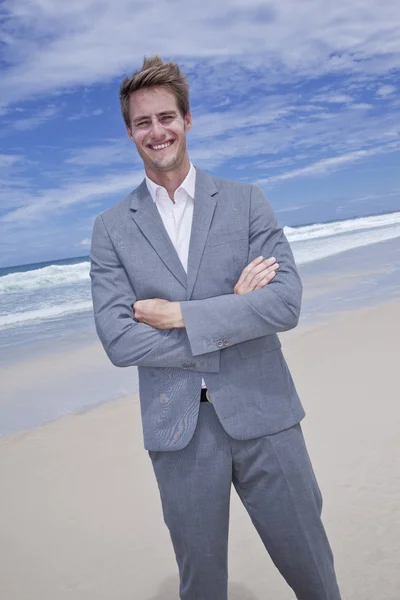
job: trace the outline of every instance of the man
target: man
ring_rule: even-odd
[[[127,132],[143,161],[146,178],[128,197],[95,219],[91,255],[92,291],[97,332],[110,359],[116,366],[139,366],[140,397],[145,447],[149,451],[161,495],[164,517],[171,536],[180,573],[180,599],[185,600],[227,600],[227,552],[230,490],[233,483],[275,565],[300,600],[340,600],[331,552],[320,517],[322,501],[299,425],[305,415],[281,351],[277,333],[297,326],[301,300],[301,285],[289,245],[259,187],[212,177],[190,164],[185,137],[192,125],[187,84],[176,63],[165,63],[157,56],[145,60],[141,69],[123,81],[120,92],[121,106]]]

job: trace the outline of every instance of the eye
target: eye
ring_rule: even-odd
[[[171,122],[173,119],[174,118],[173,115],[164,115],[161,119],[162,122]]]
[[[145,121],[140,121],[136,123],[136,128],[144,128],[148,126],[149,125],[149,121],[143,120]]]

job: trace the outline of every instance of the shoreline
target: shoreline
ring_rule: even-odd
[[[335,312],[368,305],[373,305],[400,295],[400,240],[396,238],[346,250],[336,254],[298,265],[299,272],[304,284],[302,321],[313,319],[318,313]],[[35,320],[13,325],[0,327],[0,366],[9,365],[32,353],[44,355],[60,347],[75,348],[97,338],[91,309],[51,318]],[[90,296],[89,281],[83,292],[86,299]],[[6,301],[8,296],[1,296]]]
[[[53,423],[65,417],[88,412],[109,403],[115,402],[129,396],[138,399],[138,373],[136,367],[122,368],[114,367],[109,361],[98,339],[81,346],[47,354],[32,357],[12,364],[0,366],[0,378],[3,387],[4,399],[0,401],[0,439],[28,432],[33,429]],[[397,306],[397,301],[391,298],[373,306],[364,306],[344,311],[325,312],[310,319],[303,319],[295,329],[279,334],[286,357],[286,347],[294,339],[302,338],[321,328],[338,323],[348,315],[373,311],[379,308]],[[97,377],[101,377],[98,382],[90,380]],[[89,392],[87,381],[91,381]],[[31,409],[32,399],[35,404]]]
[[[138,391],[138,375],[136,367],[123,369],[115,367],[109,361],[96,335],[92,313],[73,321],[55,322],[53,334],[49,334],[52,324],[41,327],[38,323],[38,337],[34,339],[33,332],[22,327],[17,334],[4,332],[0,336],[0,379],[2,383],[2,392],[0,402],[0,438],[21,431],[25,431],[46,422],[52,422],[65,415],[79,413]],[[282,341],[302,336],[303,331],[319,327],[350,312],[391,304],[400,300],[400,245],[397,240],[390,240],[368,247],[362,247],[300,266],[299,270],[303,283],[303,299],[300,323],[294,330],[281,334]],[[11,345],[2,346],[2,339],[11,340]],[[13,346],[13,334],[21,341]]]

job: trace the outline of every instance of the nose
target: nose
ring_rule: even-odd
[[[164,135],[164,130],[162,126],[157,118],[153,118],[151,126],[150,135],[157,140]]]

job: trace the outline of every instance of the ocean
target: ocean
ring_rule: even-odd
[[[93,320],[89,272],[89,256],[52,261],[0,269],[0,411],[0,435],[6,435],[137,391],[137,368],[118,369],[109,362],[97,339]],[[330,313],[368,304],[375,304],[400,295],[400,212],[386,214],[285,228],[285,232],[293,250],[304,285],[302,320],[322,318]]]
[[[0,348],[11,347],[22,342],[26,346],[33,339],[36,343],[43,339],[60,336],[67,332],[82,333],[93,328],[89,272],[89,257],[85,256],[78,258],[59,260],[0,269]],[[306,264],[356,248],[400,237],[400,212],[348,220],[294,227],[285,227],[285,233],[291,245],[298,265]]]

